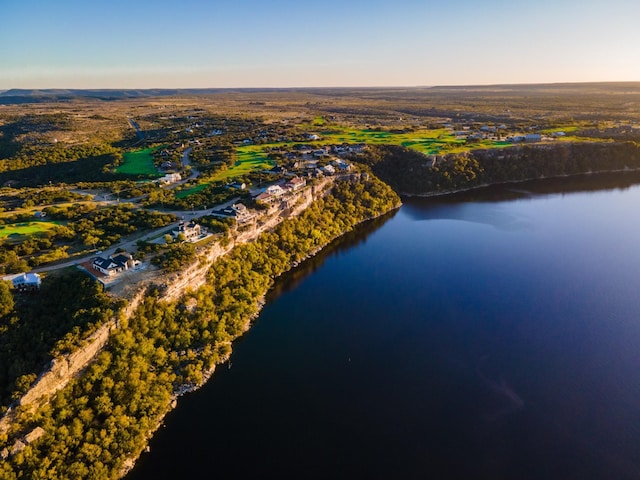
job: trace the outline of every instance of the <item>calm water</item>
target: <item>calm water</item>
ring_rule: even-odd
[[[474,192],[463,197],[409,200],[395,215],[368,225],[280,281],[254,328],[234,347],[231,369],[222,366],[203,389],[180,400],[129,479],[189,478],[259,479],[264,478],[347,478],[640,479],[640,188],[624,177],[586,178],[551,183],[514,185]]]

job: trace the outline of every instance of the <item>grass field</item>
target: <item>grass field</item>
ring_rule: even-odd
[[[330,130],[320,132],[323,139],[319,144],[338,144],[342,143],[353,144],[361,143],[368,144],[384,144],[399,145],[416,150],[428,155],[450,153],[457,153],[479,148],[497,148],[509,146],[509,142],[485,140],[475,143],[466,143],[464,139],[458,138],[446,129],[436,129],[424,130],[402,133],[364,129],[360,130],[341,127],[334,127]]]
[[[201,183],[192,187],[177,191],[175,196],[177,197],[175,198],[181,199],[189,196],[195,193],[199,192],[203,190],[209,186],[208,182],[204,183]]]
[[[32,222],[23,222],[12,224],[0,225],[0,240],[10,239],[25,236],[35,235],[52,229],[56,226],[61,224],[61,222],[53,221],[34,221]]]
[[[148,148],[131,152],[127,152],[123,154],[123,163],[116,168],[116,173],[132,175],[137,175],[160,176],[154,164],[152,153],[162,147],[156,147],[154,148]]]
[[[240,147],[236,150],[237,156],[237,161],[233,166],[204,179],[197,185],[183,190],[176,193],[176,198],[184,198],[202,190],[211,184],[217,182],[226,181],[230,179],[245,175],[253,171],[267,169],[271,168],[275,165],[274,162],[268,159],[264,149],[274,145],[249,145]]]

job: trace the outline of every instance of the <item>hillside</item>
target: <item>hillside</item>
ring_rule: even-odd
[[[370,148],[370,154],[361,159],[373,172],[399,192],[406,195],[427,195],[445,193],[498,183],[513,182],[548,177],[555,177],[587,173],[621,171],[640,169],[640,146],[634,142],[586,142],[572,143],[516,146],[504,149],[475,150],[468,152],[438,156],[426,156],[412,150],[395,146],[378,146]]]

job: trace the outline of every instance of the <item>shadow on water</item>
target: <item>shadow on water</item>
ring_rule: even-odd
[[[580,193],[617,190],[624,191],[640,183],[640,171],[628,171],[626,172],[612,172],[593,174],[586,174],[561,177],[542,178],[528,181],[498,184],[450,194],[430,197],[411,197],[409,202],[418,204],[423,203],[431,205],[444,204],[459,204],[471,202],[477,202],[486,203],[525,199],[546,195]]]
[[[530,223],[527,218],[519,217],[502,208],[499,204],[503,202],[532,200],[542,196],[609,191],[624,191],[640,183],[640,172],[618,172],[614,173],[588,174],[567,177],[532,180],[524,182],[500,184],[447,195],[428,197],[412,197],[405,200],[403,212],[415,221],[428,220],[456,220],[489,225],[501,231],[521,231],[531,229]],[[489,203],[495,204],[495,208],[486,208]]]
[[[274,285],[266,296],[267,303],[274,301],[281,295],[293,290],[306,278],[315,272],[323,265],[326,260],[349,250],[354,247],[365,243],[370,235],[380,228],[397,214],[398,209],[379,217],[371,220],[357,226],[354,230],[343,235],[332,242],[315,255],[305,260],[297,267],[287,272],[277,279]]]

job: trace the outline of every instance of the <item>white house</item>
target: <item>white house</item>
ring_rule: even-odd
[[[162,183],[169,184],[170,184],[178,182],[182,179],[181,175],[178,173],[171,173],[165,175],[158,180]]]
[[[41,278],[39,274],[35,273],[22,273],[12,277],[11,280],[13,288],[19,291],[33,291],[39,289],[41,285]]]
[[[108,258],[100,257],[95,258],[92,264],[93,268],[108,276],[114,275],[130,268],[134,266],[134,262],[130,253],[122,252],[109,256]]]
[[[255,199],[258,201],[268,203],[274,201],[286,193],[284,189],[278,185],[271,185],[262,193],[258,195]]]
[[[182,222],[181,221],[176,229],[172,230],[171,235],[175,238],[182,234],[187,242],[194,242],[201,238],[201,237],[206,231],[205,229],[195,222],[192,221],[188,223]]]
[[[335,169],[332,165],[327,165],[321,168],[321,169],[324,174],[331,175],[335,174],[336,170]]]

